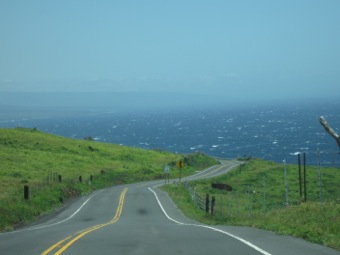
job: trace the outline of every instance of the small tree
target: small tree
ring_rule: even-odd
[[[89,137],[85,137],[84,140],[90,141],[94,141],[94,138],[90,136]]]

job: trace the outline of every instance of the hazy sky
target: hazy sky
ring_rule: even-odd
[[[267,0],[232,1],[226,0],[173,0],[169,1],[155,0],[88,1],[82,0],[47,0],[35,1],[0,0],[0,92],[13,91],[149,91],[205,94],[211,96],[216,95],[241,99],[254,98],[277,98],[327,96],[340,95],[340,0]]]

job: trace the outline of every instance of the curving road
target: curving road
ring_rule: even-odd
[[[204,254],[221,254],[270,255],[302,254],[315,255],[340,255],[338,251],[295,238],[284,236],[279,236],[271,232],[244,227],[206,226],[185,217],[176,207],[166,194],[156,188],[164,181],[154,181],[113,187],[95,192],[78,200],[49,221],[19,230],[0,234],[0,255],[35,254],[80,254],[84,255],[103,254],[139,254],[143,255]],[[207,178],[227,172],[238,163],[234,161],[225,161],[222,166],[215,166],[188,178],[192,179]]]

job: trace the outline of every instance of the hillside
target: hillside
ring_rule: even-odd
[[[13,129],[0,129],[0,200],[0,231],[18,223],[30,221],[39,215],[51,211],[56,206],[60,206],[65,199],[82,194],[90,192],[94,189],[121,183],[126,183],[163,178],[163,165],[172,165],[171,177],[176,177],[178,173],[175,167],[176,162],[181,158],[190,163],[183,170],[184,175],[190,174],[197,170],[216,164],[215,160],[201,153],[186,155],[180,155],[158,150],[146,150],[93,141],[89,136],[86,140],[75,140],[41,132],[35,129],[17,128]],[[24,185],[29,186],[30,200],[24,202],[23,195]]]

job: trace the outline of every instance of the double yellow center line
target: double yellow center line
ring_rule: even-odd
[[[122,192],[120,196],[119,203],[116,213],[113,219],[106,223],[93,226],[93,227],[83,230],[60,241],[55,244],[40,254],[42,255],[46,255],[53,251],[53,250],[58,249],[54,254],[55,255],[60,255],[74,243],[89,233],[104,227],[108,225],[116,223],[119,219],[121,215],[123,207],[125,196],[126,193],[128,189],[126,187]],[[68,241],[67,243],[65,242]]]

